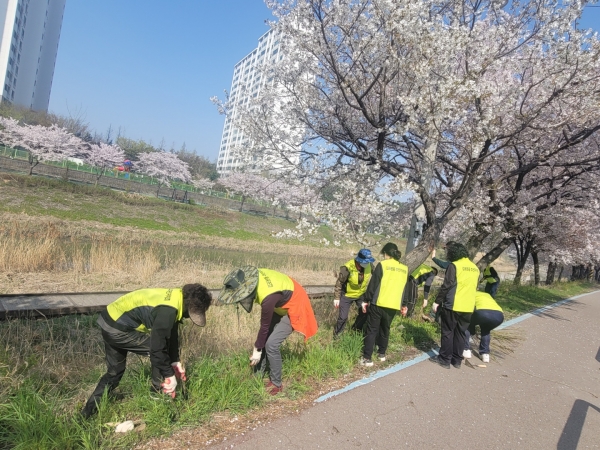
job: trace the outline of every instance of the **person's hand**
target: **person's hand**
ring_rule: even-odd
[[[440,305],[434,302],[432,305],[432,308],[431,308],[434,313],[438,313],[437,312],[439,306]]]
[[[424,299],[423,304],[423,306],[421,307],[425,308],[428,304],[428,300],[426,299]]]
[[[404,317],[406,317],[408,310],[409,309],[405,306],[401,307],[401,315]]]
[[[334,306],[335,308],[339,308],[339,306],[340,300],[338,299],[334,299]]]
[[[187,381],[186,373],[185,369],[180,362],[172,362],[171,365],[175,373],[175,377],[183,381]]]
[[[176,377],[173,375],[174,376],[166,377],[164,381],[161,385],[163,392],[164,393],[171,396],[174,399],[176,395],[175,391],[177,384]]]
[[[262,351],[255,348],[253,348],[253,352],[251,357],[250,358],[250,365],[253,366],[254,366],[260,362],[262,354]]]
[[[367,312],[367,305],[369,305],[365,302],[364,302],[361,304],[362,312],[365,313]]]
[[[436,256],[436,252],[435,247],[431,252],[431,258],[435,258]]]

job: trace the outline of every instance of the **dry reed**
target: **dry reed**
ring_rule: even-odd
[[[266,267],[275,267],[305,284],[333,284],[331,273],[352,254],[348,250],[315,248],[308,246],[235,240],[227,238],[208,238],[188,233],[152,232],[94,224],[62,221],[51,218],[41,218],[12,214],[3,214],[4,221],[0,224],[0,293],[118,290],[128,290],[153,286],[176,286],[191,282],[199,282],[211,287],[218,287],[224,277],[234,266],[251,264]]]

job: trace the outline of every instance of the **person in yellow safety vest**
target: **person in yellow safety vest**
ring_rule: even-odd
[[[408,270],[407,266],[399,262],[401,255],[396,244],[388,242],[382,249],[383,260],[376,266],[364,296],[362,306],[363,312],[367,313],[366,328],[363,343],[363,349],[360,364],[368,367],[373,366],[372,356],[376,343],[378,347],[378,358],[381,362],[386,360],[386,354],[389,338],[391,324],[396,313],[402,309],[403,295],[408,277]]]
[[[411,316],[416,304],[416,302],[418,295],[418,288],[422,285],[424,285],[424,295],[423,308],[427,307],[429,293],[433,282],[438,273],[437,269],[425,264],[422,264],[409,275],[406,289],[407,305],[407,315]]]
[[[268,362],[270,380],[266,387],[268,394],[275,395],[283,390],[282,379],[282,362],[280,347],[284,340],[295,330],[304,335],[305,341],[316,334],[318,327],[309,298],[305,290],[297,281],[282,273],[272,270],[250,266],[246,266],[232,271],[225,277],[222,290],[219,295],[219,302],[226,304],[238,303],[250,314],[254,303],[261,306],[260,327],[250,360],[250,365],[254,367],[254,372],[262,375],[265,371]]]
[[[483,362],[489,363],[490,359],[490,351],[491,331],[500,325],[504,320],[504,316],[501,308],[489,293],[477,291],[475,298],[475,310],[472,315],[470,324],[466,332],[465,349],[462,356],[467,359],[472,357],[470,338],[476,332],[475,328],[478,324],[481,330],[481,336],[479,349],[479,353]]]
[[[88,418],[96,413],[98,405],[105,391],[109,393],[118,386],[126,368],[126,360],[128,352],[150,357],[152,369],[152,392],[162,392],[174,398],[178,379],[186,381],[185,370],[180,361],[179,356],[178,324],[184,318],[190,318],[197,326],[206,326],[206,312],[211,304],[212,298],[208,290],[202,284],[188,284],[179,289],[142,289],[131,292],[110,303],[100,315],[97,322],[101,329],[105,347],[107,370],[81,412],[82,417]]]
[[[363,331],[363,327],[366,321],[366,314],[362,314],[362,308],[359,306],[362,302],[361,298],[365,292],[369,283],[373,269],[373,262],[375,261],[369,249],[361,249],[355,258],[347,262],[340,268],[334,290],[334,307],[339,309],[339,315],[333,333],[335,339],[341,334],[346,324],[351,306],[355,302],[359,312],[352,329],[358,331]]]
[[[488,265],[484,270],[483,275],[483,279],[486,283],[485,290],[486,293],[490,294],[492,298],[495,298],[497,290],[501,281],[497,272],[492,266]]]
[[[440,316],[441,322],[441,342],[439,355],[429,358],[431,362],[436,363],[449,370],[450,365],[460,369],[463,358],[463,352],[465,344],[465,334],[470,322],[475,305],[475,296],[480,272],[476,265],[468,259],[468,252],[465,246],[459,243],[451,242],[446,245],[447,257],[450,263],[446,269],[444,281],[438,292],[435,302],[431,307],[434,312],[441,308]]]

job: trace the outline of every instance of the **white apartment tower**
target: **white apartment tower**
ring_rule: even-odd
[[[47,111],[48,107],[66,0],[0,0],[0,78],[2,89],[2,100],[38,111]]]
[[[242,148],[250,143],[242,131],[232,125],[239,111],[238,107],[247,104],[251,98],[258,96],[262,88],[271,81],[267,79],[264,68],[269,64],[275,62],[283,57],[279,54],[280,44],[278,34],[275,30],[270,30],[258,39],[258,47],[251,52],[235,65],[230,92],[230,101],[232,106],[225,120],[217,164],[218,173],[226,174],[242,167],[244,163],[236,154],[235,147]]]

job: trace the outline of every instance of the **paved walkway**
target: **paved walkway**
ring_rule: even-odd
[[[220,448],[253,449],[399,449],[458,449],[475,448],[498,449],[575,449],[600,448],[600,293],[586,295],[508,328],[523,336],[514,353],[501,359],[494,358],[492,341],[492,361],[487,368],[467,368],[446,370],[425,361],[325,401],[297,415],[280,420],[222,444]]]

